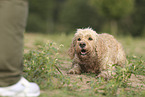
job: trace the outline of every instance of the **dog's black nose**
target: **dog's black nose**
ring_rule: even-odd
[[[82,48],[83,48],[87,45],[83,42],[82,42],[78,45]]]

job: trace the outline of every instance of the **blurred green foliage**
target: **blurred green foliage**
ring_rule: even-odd
[[[91,0],[92,6],[94,6],[99,13],[101,15],[105,17],[106,18],[112,19],[116,19],[116,20],[121,18],[131,13],[134,7],[134,0]]]
[[[110,32],[114,33],[112,34],[117,34],[118,30],[118,25],[117,20],[121,19],[126,16],[130,14],[133,10],[134,6],[134,0],[91,0],[91,3],[94,7],[98,13],[108,20],[109,23],[108,24],[110,25],[109,29],[110,27]]]
[[[78,28],[91,27],[98,32],[105,32],[118,35],[119,34],[136,36],[140,36],[145,35],[145,23],[144,19],[145,15],[144,11],[145,9],[145,0],[41,0],[41,3],[40,0],[29,0],[29,14],[27,28],[26,27],[27,32],[31,32],[50,33],[60,33],[65,32],[66,34],[70,34]]]

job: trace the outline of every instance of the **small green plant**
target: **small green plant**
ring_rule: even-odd
[[[51,88],[59,88],[63,87],[64,84],[69,84],[69,78],[66,78],[62,73],[58,67],[59,66],[59,62],[57,57],[59,52],[59,49],[61,46],[57,48],[55,47],[54,43],[47,43],[43,45],[42,46],[38,45],[38,48],[34,50],[29,51],[28,53],[24,54],[24,76],[29,80],[35,82],[40,85],[40,86],[42,89]]]
[[[144,60],[142,60],[142,57],[132,56],[133,57],[128,57],[128,61],[130,65],[129,65],[128,69],[129,67],[130,73],[132,73],[136,75],[145,75],[145,67]]]
[[[128,57],[128,62],[124,68],[122,68],[114,64],[113,66],[117,67],[115,68],[117,69],[113,72],[117,73],[115,75],[111,75],[114,77],[111,79],[106,81],[102,78],[98,78],[97,81],[93,81],[95,80],[89,82],[91,87],[92,87],[92,90],[96,93],[100,93],[102,94],[110,97],[115,96],[119,96],[124,95],[128,96],[131,94],[126,92],[131,92],[132,94],[133,95],[135,91],[131,89],[133,87],[128,83],[132,83],[129,81],[129,77],[130,78],[132,74],[137,75],[145,75],[145,67],[143,63],[145,62],[142,59],[135,56],[132,57]],[[129,88],[129,90],[127,91],[124,89]]]

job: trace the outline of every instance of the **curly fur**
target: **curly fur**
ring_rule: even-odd
[[[87,28],[83,29],[78,29],[77,32],[74,37],[69,50],[69,55],[72,60],[73,60],[72,65],[72,69],[68,71],[68,73],[73,74],[79,74],[83,72],[89,72],[98,74],[98,78],[99,77],[109,78],[111,75],[108,71],[116,68],[112,68],[112,65],[115,64],[122,66],[124,65],[126,61],[126,57],[123,49],[120,43],[111,35],[105,33],[101,34],[97,34],[95,31],[90,28]]]

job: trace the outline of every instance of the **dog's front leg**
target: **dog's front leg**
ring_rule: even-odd
[[[106,80],[108,80],[112,78],[112,73],[108,71],[100,71],[102,72],[98,74],[97,77],[97,78],[101,77],[105,79]]]
[[[104,69],[100,70],[101,72],[97,75],[97,79],[98,77],[102,77],[106,80],[110,80],[109,79],[113,78],[113,75],[117,74],[114,72],[116,68],[113,66],[113,67],[110,65],[108,65],[108,68],[102,68]]]
[[[74,64],[72,70],[71,68],[68,72],[68,74],[81,74],[81,66],[80,68],[79,64]]]

